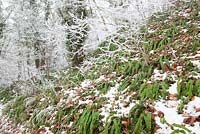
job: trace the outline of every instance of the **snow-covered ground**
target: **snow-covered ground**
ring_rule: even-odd
[[[15,123],[14,123],[7,118],[9,117],[4,116],[2,113],[3,107],[4,107],[0,102],[0,134],[19,134],[21,133],[20,129],[21,130],[24,128],[20,125],[15,126]]]
[[[183,65],[177,61],[181,59],[188,58],[192,62],[195,67],[200,68],[200,64],[199,60],[200,56],[200,51],[197,51],[196,54],[191,54],[192,56],[187,56],[187,53],[185,57],[178,57],[175,55],[173,60],[169,62],[171,67],[174,61],[178,64],[173,69],[169,69],[159,70],[155,67],[150,83],[165,81],[168,77],[172,82],[168,89],[169,95],[165,100],[158,100],[151,103],[152,106],[155,110],[155,120],[158,127],[157,134],[169,134],[176,130],[186,130],[185,133],[190,134],[194,133],[198,134],[200,130],[200,97],[194,96],[192,98],[188,104],[184,104],[183,112],[179,113],[178,108],[182,102],[181,100],[178,100],[178,89],[179,75],[184,69]],[[127,117],[132,107],[137,104],[138,100],[133,100],[132,97],[136,93],[129,93],[126,89],[123,91],[119,91],[120,83],[118,80],[122,78],[120,77],[113,81],[114,85],[112,85],[106,93],[100,93],[95,86],[96,85],[101,82],[108,82],[112,81],[112,77],[103,75],[98,78],[99,79],[93,80],[88,79],[83,81],[78,85],[67,90],[62,88],[61,92],[63,93],[57,106],[59,108],[66,106],[67,107],[71,107],[75,105],[86,105],[90,106],[97,102],[101,98],[107,99],[102,105],[98,112],[105,117],[101,120],[106,123],[106,119],[109,119],[111,112],[115,112],[112,116],[121,117]],[[108,1],[103,1],[94,0],[93,7],[92,9],[99,11],[97,15],[89,19],[98,19],[102,19],[97,22],[93,22],[95,25],[99,23],[99,27],[95,26],[93,28],[97,31],[92,32],[94,39],[88,45],[94,41],[101,41],[105,39],[109,34],[114,34],[117,30],[116,24],[118,27],[122,24],[119,20],[120,16],[116,17],[115,14],[110,16],[103,12],[107,12],[103,10],[103,8],[112,9],[118,6],[118,1],[113,1],[117,5],[113,8]],[[143,17],[139,12],[136,16],[140,14],[141,20],[152,12],[148,12],[147,15],[143,14]],[[131,7],[130,13],[134,11],[134,7],[127,5],[127,11]],[[158,3],[163,6],[165,2],[163,0]],[[148,1],[142,0],[148,3],[154,3],[153,0]],[[39,103],[43,103],[46,98],[42,98]],[[83,97],[83,93],[92,93],[90,94]],[[157,116],[159,111],[164,116]],[[120,14],[121,10],[115,10],[115,12]],[[1,115],[1,110],[3,106],[0,104],[0,117]],[[134,18],[129,17],[130,21],[134,20]],[[79,109],[79,113],[83,111],[83,109]],[[105,24],[103,24],[99,21],[104,21]],[[47,110],[52,109],[51,105]],[[151,10],[144,6],[143,8],[146,9]],[[126,63],[129,60],[124,59]],[[73,125],[72,121],[69,126]],[[123,13],[127,13],[123,9]],[[112,27],[109,26],[113,22]],[[156,11],[160,10],[157,7]],[[103,15],[107,15],[109,16],[101,16]],[[109,13],[111,13],[111,9]],[[111,23],[109,25],[107,23]],[[116,74],[114,72],[112,74]]]
[[[153,80],[159,80],[163,81],[167,77],[171,76],[173,79],[174,83],[170,85],[169,90],[168,88],[169,95],[169,99],[165,100],[162,100],[155,102],[154,108],[158,111],[162,112],[164,116],[164,118],[166,122],[162,122],[160,117],[156,117],[155,120],[156,120],[156,124],[160,127],[157,131],[157,134],[169,134],[173,132],[175,130],[183,130],[183,128],[177,127],[177,124],[181,126],[182,126],[191,131],[184,131],[188,134],[199,134],[200,128],[200,122],[198,121],[200,117],[200,97],[194,96],[192,100],[186,105],[184,105],[183,112],[181,115],[178,111],[178,107],[183,103],[179,100],[177,100],[178,92],[178,82],[177,78],[178,78],[173,71],[168,71],[164,73],[160,73],[163,71],[161,70],[156,70],[155,72],[154,70]],[[192,56],[181,57],[181,59],[184,58],[190,59],[194,66],[195,66],[200,69],[199,59],[199,55],[200,51],[197,51],[196,54],[192,54]],[[181,70],[177,69],[180,68],[178,65],[176,72]],[[198,76],[193,77],[192,75],[191,78],[197,78],[198,80]],[[176,62],[178,61],[173,61]]]
[[[156,111],[157,110],[163,112],[164,116],[164,117],[166,121],[165,123],[161,123],[161,119],[158,117],[156,117],[156,122],[160,128],[157,132],[159,134],[169,134],[174,131],[173,130],[177,129],[181,129],[174,126],[172,130],[172,126],[175,124],[183,125],[188,129],[192,131],[187,134],[196,133],[194,134],[199,134],[200,126],[200,122],[194,122],[191,124],[186,124],[184,123],[184,119],[191,118],[189,117],[194,118],[192,117],[197,118],[200,114],[200,112],[195,109],[200,108],[200,99],[199,97],[195,97],[193,101],[189,102],[185,107],[184,112],[183,114],[178,114],[177,108],[178,110],[178,106],[180,103],[180,101],[170,101],[172,100],[166,101],[160,101],[155,104]]]

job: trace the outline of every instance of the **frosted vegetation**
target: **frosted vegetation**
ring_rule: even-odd
[[[0,3],[0,86],[8,86],[14,82],[18,82],[24,80],[29,80],[29,86],[38,80],[43,82],[50,79],[53,71],[54,72],[70,66],[78,67],[84,60],[87,55],[93,53],[101,43],[107,41],[109,45],[114,42],[119,45],[119,38],[126,38],[126,42],[117,46],[118,50],[129,49],[126,45],[130,43],[129,37],[131,37],[145,21],[147,17],[151,15],[155,12],[160,11],[169,6],[170,2],[167,0],[159,0],[159,2],[155,0],[1,0]],[[133,50],[137,52],[138,48]]]
[[[0,84],[0,133],[23,134],[35,133],[62,134],[179,134],[198,134],[200,129],[200,6],[200,0],[183,1],[179,0],[123,0],[60,0],[56,1],[46,0],[10,0],[1,2],[0,29]]]

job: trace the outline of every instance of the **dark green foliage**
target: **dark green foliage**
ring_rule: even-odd
[[[184,103],[182,101],[178,106],[178,113],[181,114],[183,113],[184,105]]]
[[[99,128],[100,122],[99,124],[100,116],[98,112],[85,110],[82,114],[78,122],[79,129],[78,134],[98,134],[99,132]]]
[[[28,108],[25,104],[25,98],[17,98],[14,103],[9,105],[5,111],[7,112],[9,116],[19,122],[21,122],[29,119],[31,124],[30,128],[36,130],[41,127],[51,127],[51,131],[54,133],[59,133],[67,130],[67,133],[90,134],[122,134],[125,130],[127,133],[138,134],[154,134],[155,122],[152,116],[153,109],[146,103],[148,102],[161,99],[167,100],[169,84],[172,82],[170,77],[163,81],[155,81],[151,79],[154,68],[165,71],[166,71],[166,65],[171,73],[176,73],[179,78],[184,80],[178,82],[178,99],[182,99],[177,109],[179,114],[183,113],[186,104],[190,101],[193,96],[200,96],[200,81],[193,78],[188,78],[187,73],[200,70],[191,63],[190,59],[181,60],[181,54],[187,54],[191,52],[195,53],[199,48],[199,44],[197,26],[193,24],[186,23],[191,19],[195,21],[199,19],[199,16],[196,10],[199,10],[199,6],[191,3],[191,8],[196,11],[187,18],[185,17],[177,17],[177,12],[174,12],[174,16],[170,16],[170,12],[163,13],[159,13],[153,17],[149,25],[154,32],[148,32],[148,30],[143,27],[141,36],[145,40],[140,44],[143,45],[148,52],[154,49],[150,55],[148,64],[139,56],[139,60],[134,60],[135,56],[134,53],[123,50],[114,52],[120,45],[109,39],[101,44],[98,50],[88,57],[94,57],[98,59],[86,73],[82,72],[75,68],[71,68],[66,71],[59,74],[59,78],[54,78],[56,85],[63,87],[62,90],[72,90],[74,86],[80,88],[79,99],[67,102],[68,95],[63,96],[63,91],[59,90],[54,92],[55,88],[38,93],[38,99],[35,100],[33,105],[28,107],[34,109],[32,112],[25,112]],[[105,124],[103,124],[101,115],[99,113],[104,106],[109,100],[104,96],[110,89],[110,88],[115,86],[119,83],[119,93],[114,98],[117,102],[122,95],[131,95],[126,105],[138,100],[142,101],[131,109],[128,117],[115,117],[116,111],[111,110]],[[81,49],[87,35],[87,28],[73,36],[72,34],[68,35],[67,39],[73,39],[66,43],[68,51],[75,52]],[[191,133],[188,129],[180,125],[175,124],[170,125],[174,131],[171,133]],[[87,79],[91,80],[94,88],[93,90],[81,90],[80,83]],[[0,97],[7,102],[12,98],[9,91],[5,90],[1,90],[4,97]],[[83,59],[79,59],[79,55],[72,58],[74,65],[78,65]],[[71,16],[65,16],[65,22],[69,25],[76,25],[72,19],[67,19]],[[93,102],[90,104],[79,104],[79,100],[88,100],[88,98]],[[102,75],[103,75],[107,78],[99,82],[94,81]],[[84,7],[77,10],[77,15],[81,12],[86,15]],[[163,115],[160,119],[161,123],[168,125]],[[181,72],[176,71],[177,66],[181,66],[185,69]],[[194,38],[188,41],[183,41],[185,38],[190,36]],[[118,43],[125,43],[126,39],[120,38]],[[40,104],[35,102],[42,98],[46,98]],[[176,51],[175,56],[170,53],[171,48]],[[60,104],[58,103],[62,99],[68,104]],[[112,55],[105,55],[107,51],[112,51]],[[172,66],[170,61],[175,61],[177,65]],[[112,104],[114,108],[117,107],[121,107],[118,105]],[[96,96],[96,91],[99,91],[99,96]],[[48,110],[48,106],[52,106],[52,109]],[[85,33],[83,38],[80,33]],[[68,127],[71,122],[73,122],[72,126]],[[50,122],[49,119],[53,116],[54,117]],[[163,22],[167,19],[167,24]],[[180,30],[184,28],[186,32]],[[80,111],[85,109],[82,114]],[[126,126],[122,123],[127,122]],[[76,47],[73,46],[75,41]],[[165,56],[162,52],[166,52]],[[33,116],[29,114],[33,112]],[[168,19],[169,15],[171,19]]]
[[[114,51],[118,49],[117,45],[113,43],[110,43],[109,47],[109,51]]]
[[[194,40],[193,43],[192,48],[192,52],[196,52],[198,47],[200,47],[200,41],[198,40]]]
[[[147,84],[145,84],[141,85],[140,90],[140,99],[142,100],[146,99],[150,99],[155,100],[160,99],[161,96],[164,100],[168,94],[167,90],[169,86],[164,82],[159,82],[161,83],[154,83],[152,86],[151,84],[149,88]]]
[[[109,89],[113,86],[112,83],[106,82],[102,82],[100,83],[99,83],[97,87],[98,91],[99,91],[103,94],[106,94],[108,90],[111,90]]]
[[[8,88],[0,88],[0,102],[5,103],[6,103],[14,98],[13,94],[14,96],[14,93]]]
[[[177,128],[179,129],[175,129],[171,134],[182,134],[180,133],[185,134],[193,132],[185,127],[185,126],[177,124],[172,124],[172,126]]]
[[[169,66],[168,67],[170,66],[169,59],[166,57],[162,57],[164,56],[160,57],[159,61],[160,65],[161,70],[162,68],[163,74],[165,71],[165,66]]]
[[[200,96],[200,80],[195,80],[197,81],[191,80],[182,80],[178,82],[178,97],[181,98],[184,96],[188,98],[189,100],[194,96]]]
[[[28,113],[25,111],[26,107],[25,106],[25,102],[24,102],[26,97],[22,96],[20,96],[16,97],[13,101],[15,102],[10,103],[4,110],[3,112],[7,114],[8,116],[16,121],[16,123],[21,123],[29,119]]]
[[[122,132],[121,123],[120,119],[114,119],[110,122],[106,122],[104,132],[101,134],[121,134]]]
[[[129,120],[131,121],[131,125],[129,127],[130,130],[133,130],[133,134],[140,134],[142,133],[147,134],[151,134],[155,133],[153,131],[155,126],[155,122],[151,117],[151,113],[150,113],[146,111],[146,107],[144,103],[145,102],[140,102],[140,103],[135,105],[130,111],[129,116]]]
[[[66,86],[66,88],[68,88],[78,85],[84,80],[86,79],[84,78],[88,75],[83,75],[83,73],[79,70],[75,68],[70,68],[66,73],[56,74],[61,76],[60,77],[57,81],[59,84],[62,84]]]
[[[171,134],[185,134],[187,133],[183,130],[178,129],[174,130]]]

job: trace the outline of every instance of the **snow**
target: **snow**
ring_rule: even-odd
[[[167,75],[166,71],[165,73],[160,73],[163,71],[161,70],[155,69],[153,75],[153,80],[155,80],[156,82],[156,80],[160,81],[161,80],[165,80],[167,76]]]
[[[40,14],[34,16],[31,11],[29,6],[20,1],[8,0],[3,0],[2,2],[5,13],[4,16],[7,16],[8,12],[12,9],[12,13],[9,18],[8,24],[5,31],[8,31],[5,33],[6,37],[4,43],[7,50],[2,50],[6,53],[2,59],[0,56],[0,75],[4,77],[0,77],[0,84],[7,85],[5,86],[12,84],[13,81],[17,81],[20,76],[20,80],[25,80],[29,79],[34,76],[42,77],[40,71],[35,66],[35,64],[27,65],[27,61],[30,59],[32,64],[36,56],[33,51],[30,43],[29,44],[30,46],[26,48],[22,44],[21,42],[25,42],[25,40],[31,38],[28,42],[33,42],[32,41],[32,37],[35,38],[32,34],[35,29],[41,36],[40,40],[48,43],[45,43],[45,48],[48,48],[49,53],[46,53],[51,62],[51,67],[57,71],[66,67],[69,65],[66,58],[67,56],[64,48],[66,44],[65,31],[73,31],[74,27],[66,27],[61,24],[60,23],[62,19],[57,13],[58,9],[62,9],[63,0],[51,1],[51,19],[47,22],[43,19],[44,14],[44,10],[45,2],[41,1],[37,3],[40,7],[39,10]],[[145,21],[149,16],[158,11],[162,11],[164,7],[165,8],[171,6],[171,0],[160,0],[158,3],[154,0],[129,0],[123,1],[109,0],[87,0],[83,1],[83,5],[88,9],[89,15],[86,19],[80,20],[76,20],[83,24],[88,24],[89,30],[88,37],[84,44],[83,48],[85,53],[92,51],[97,49],[97,46],[104,41],[110,36],[119,36],[123,34],[117,32],[123,28],[132,30],[126,34],[131,34],[139,29],[139,26],[145,23]],[[28,54],[31,58],[26,58]],[[21,7],[24,7],[22,12]],[[75,16],[74,20],[78,19]],[[31,35],[26,35],[27,32]],[[121,1],[123,3],[121,6]],[[72,13],[72,15],[77,13]],[[32,25],[34,27],[32,30]],[[80,25],[76,27],[77,29]]]
[[[196,66],[199,68],[200,68],[200,61],[198,60],[199,61],[195,60],[190,61]]]
[[[168,90],[170,94],[177,94],[178,92],[177,91],[177,87],[178,81],[177,81],[169,87],[169,90]]]
[[[160,101],[155,103],[155,108],[157,111],[161,111],[164,113],[164,117],[167,122],[167,124],[164,124],[160,122],[160,118],[158,117],[155,118],[156,124],[161,128],[157,130],[157,134],[170,134],[172,131],[171,126],[170,128],[169,124],[171,125],[176,124],[183,125],[190,130],[195,133],[198,134],[200,129],[200,123],[195,121],[194,126],[191,126],[183,123],[184,118],[185,120],[185,115],[189,116],[198,117],[200,114],[200,112],[197,112],[196,109],[200,107],[200,98],[198,97],[194,97],[194,100],[190,102],[185,106],[184,113],[182,114],[178,114],[177,108],[180,103],[180,101]]]
[[[94,80],[97,82],[95,83],[98,83],[105,80],[106,79],[104,75],[100,76],[98,79]]]
[[[190,59],[195,59],[200,57],[200,51],[197,51],[195,55],[190,56],[186,57]]]
[[[116,108],[117,113],[116,116],[119,117],[123,117],[121,116],[128,117],[128,115],[130,111],[136,104],[135,102],[131,103],[126,107],[125,108],[125,104],[121,103],[119,99],[116,103],[119,107],[120,108]]]
[[[160,111],[163,112],[166,123],[162,123],[160,117],[155,117],[156,124],[160,127],[157,131],[156,134],[170,134],[175,129],[180,129],[182,128],[177,128],[173,126],[173,124],[177,124],[185,126],[187,128],[193,132],[190,133],[186,132],[186,134],[189,134],[194,133],[198,134],[200,129],[200,124],[199,122],[195,122],[192,126],[184,123],[184,119],[186,119],[189,117],[196,117],[200,116],[200,112],[196,110],[200,108],[200,98],[196,96],[194,96],[192,101],[191,101],[186,105],[184,105],[183,112],[183,114],[179,114],[178,111],[178,107],[180,103],[183,103],[179,100],[161,100],[156,102],[154,108],[155,106],[156,111]],[[178,83],[177,76],[175,71],[167,72],[167,74],[166,73],[162,73],[162,71],[160,70],[155,69],[154,72],[153,76],[152,76],[154,80],[164,80],[168,74],[168,76],[170,76],[174,82],[175,83],[171,84],[168,90],[168,91],[170,95],[174,95],[178,94],[177,89]],[[183,59],[190,59],[194,66],[200,68],[200,59],[199,61],[200,55],[200,51],[198,51],[194,54],[190,54],[190,56],[186,55],[188,54],[183,54],[184,57],[180,57]],[[193,71],[189,73],[189,77],[199,79],[200,76],[198,72]],[[177,66],[176,69],[177,72],[180,72],[184,70],[184,67],[182,66]],[[185,30],[184,28],[183,32],[187,32],[186,28]],[[187,14],[183,14],[181,15],[185,15]],[[174,129],[171,128],[174,127]]]
[[[88,104],[92,103],[94,101],[89,100],[83,101],[79,100],[79,105]]]
[[[0,115],[1,117],[2,113],[3,106],[0,102]]]
[[[193,70],[190,74],[189,78],[191,78],[200,79],[200,73],[198,73],[194,71]]]
[[[178,72],[179,72],[183,71],[183,67],[181,66],[177,66],[177,68],[176,68]]]
[[[19,124],[17,125],[11,121],[10,121],[8,117],[7,117],[2,114],[3,106],[4,108],[3,104],[0,103],[0,133],[3,134],[13,134],[17,133],[18,134],[22,132],[21,130],[25,129],[24,128],[23,126]]]
[[[6,8],[9,6],[9,0],[3,0],[2,3],[3,7]]]
[[[188,32],[188,29],[182,29],[181,31],[185,33]]]
[[[200,114],[200,112],[196,112],[196,109],[199,108],[200,108],[200,98],[198,97],[194,97],[194,100],[189,102],[187,105],[185,110],[183,111],[186,113],[187,113],[192,116],[199,116]]]
[[[155,106],[155,109],[159,111],[162,111],[164,114],[166,121],[170,124],[175,124],[173,123],[179,124],[184,121],[182,120],[184,119],[181,115],[177,113],[177,109],[178,103],[177,101],[172,102],[176,104],[176,106],[174,107],[170,107],[163,102],[157,102]]]
[[[92,81],[90,80],[85,80],[81,83],[81,87],[84,88],[90,88],[92,84]]]
[[[158,117],[155,118],[156,124],[161,128],[157,130],[155,134],[170,134],[172,131],[170,127],[166,124],[164,123],[165,124],[161,123],[161,119]]]
[[[100,96],[102,97],[106,97],[108,101],[104,105],[100,110],[100,114],[104,116],[104,118],[102,120],[104,123],[109,116],[111,111],[112,112],[117,112],[112,116],[119,117],[123,117],[121,116],[128,117],[128,115],[132,107],[136,105],[135,104],[139,101],[134,101],[131,99],[131,95],[129,95],[124,92],[120,92],[118,91],[119,85],[120,84],[116,84],[113,88],[112,86],[111,89],[106,93],[108,94],[102,95]],[[119,96],[119,97],[117,100],[116,97]]]
[[[53,134],[53,132],[49,130],[51,129],[48,127],[43,128],[45,129],[45,130],[44,134]]]
[[[116,84],[115,87],[111,87],[111,88],[104,97],[108,98],[110,100],[114,100],[115,97],[118,93],[119,84]]]
[[[199,134],[200,130],[200,123],[199,122],[195,122],[194,125],[195,126],[192,126],[186,125],[187,128],[196,134]]]

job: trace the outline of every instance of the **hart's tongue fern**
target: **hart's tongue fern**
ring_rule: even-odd
[[[121,134],[122,132],[121,127],[121,123],[120,119],[113,119],[115,120],[106,122],[105,128],[102,134]]]
[[[85,110],[82,115],[78,123],[79,129],[78,134],[94,134],[98,133],[99,130],[98,126],[99,128],[99,122],[100,116],[98,112]]]
[[[146,107],[144,105],[142,101],[141,103],[134,106],[131,110],[129,114],[129,119],[131,123],[131,126],[130,124],[129,128],[133,133],[134,134],[140,134],[142,133],[147,134],[151,134],[155,133],[153,131],[155,126],[155,122],[152,119],[151,113],[146,111]]]

